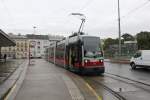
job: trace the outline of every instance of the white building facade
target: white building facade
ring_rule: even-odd
[[[27,35],[27,37],[29,40],[28,39],[30,46],[29,50],[30,52],[30,56],[33,58],[43,58],[45,54],[45,50],[50,44],[48,35]]]

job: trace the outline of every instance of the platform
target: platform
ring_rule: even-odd
[[[80,92],[72,80],[64,73],[58,70],[58,68],[54,65],[41,59],[37,59],[32,61],[32,65],[28,66],[27,72],[24,80],[22,85],[15,98],[15,100],[71,100],[76,98],[76,100],[84,100],[84,99]]]

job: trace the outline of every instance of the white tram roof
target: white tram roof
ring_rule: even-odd
[[[78,36],[74,36],[72,37],[68,37],[63,40],[56,42],[51,43],[49,47],[54,47],[56,44],[57,42],[57,45],[63,44],[72,43],[76,42],[78,38]],[[97,36],[87,35],[79,35],[79,38],[82,40],[83,37],[96,37],[101,38]]]
[[[78,36],[73,36],[75,37],[70,37],[68,41],[70,43],[76,42],[78,38]],[[89,35],[79,35],[79,38],[82,40],[83,37],[95,37],[100,38],[100,37]]]
[[[82,38],[83,37],[96,37],[100,38],[100,37],[92,35],[80,35],[78,36]]]

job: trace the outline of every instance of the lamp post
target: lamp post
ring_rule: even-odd
[[[28,53],[29,57],[29,66],[31,63],[31,57],[30,59],[31,55],[30,48],[31,44],[30,46],[30,40],[29,43],[29,55]]]
[[[118,28],[119,40],[119,49],[118,47],[119,51],[119,56],[121,56],[121,28],[120,19],[121,21],[120,14],[120,0],[118,0]]]
[[[34,44],[34,57],[36,57],[36,48]],[[34,26],[33,25],[34,33],[35,35],[36,33],[36,28],[38,27]]]
[[[1,52],[1,45],[0,48],[0,61],[1,59],[1,55],[2,57]]]
[[[34,28],[33,32],[35,35],[36,31],[36,28],[38,27],[34,26],[33,25],[33,30]]]

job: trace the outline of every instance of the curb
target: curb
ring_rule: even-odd
[[[1,91],[0,92],[0,100],[13,100],[15,97],[17,93],[17,92],[19,89],[24,79],[26,72],[27,67],[28,65],[28,61],[27,60],[23,62],[15,71],[4,83],[0,86]],[[14,90],[13,92],[11,91]]]
[[[118,63],[121,64],[130,64],[130,60],[120,60],[114,59],[116,60],[113,59],[111,59],[104,62]]]

